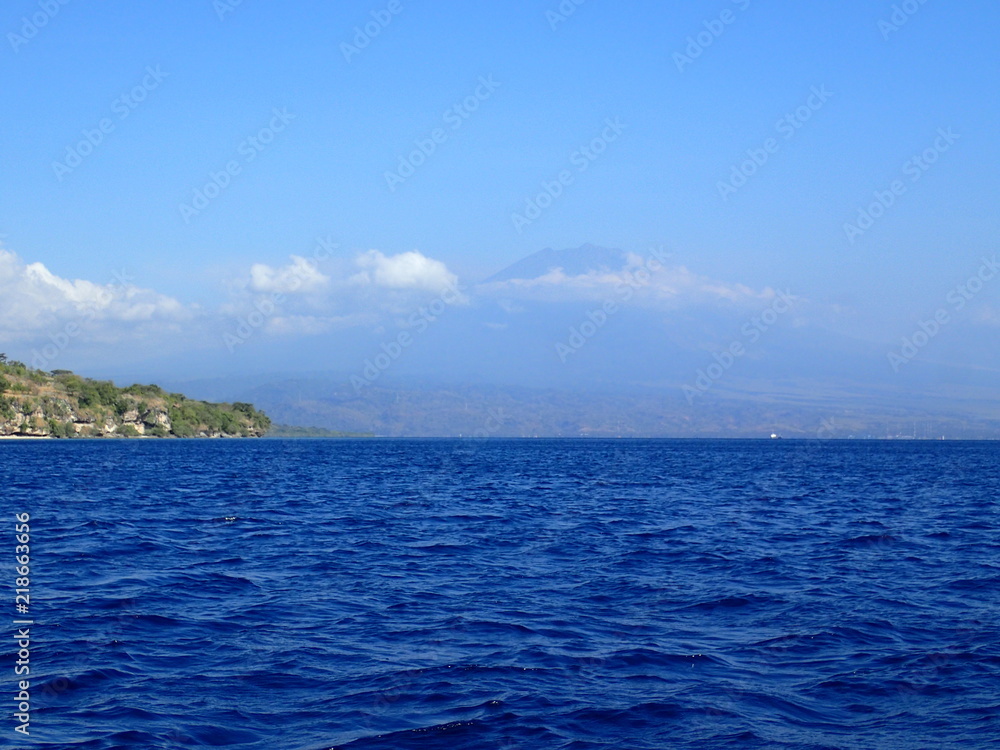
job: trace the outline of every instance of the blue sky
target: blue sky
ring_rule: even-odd
[[[862,337],[891,341],[996,250],[1000,213],[998,6],[982,1],[766,3],[752,0],[677,3],[520,1],[507,3],[299,2],[183,0],[167,4],[11,1],[0,15],[0,69],[5,97],[0,233],[5,250],[18,256],[8,271],[8,289],[21,289],[21,304],[50,304],[13,283],[29,264],[42,264],[55,279],[106,285],[123,268],[148,304],[185,309],[165,326],[178,336],[192,320],[231,313],[255,263],[279,271],[312,252],[317,237],[333,237],[341,254],[319,274],[351,279],[370,250],[389,260],[415,250],[428,264],[421,271],[471,284],[538,250],[593,243],[643,255],[651,245],[669,247],[678,264],[722,284],[788,288],[816,303],[826,323]],[[905,188],[870,228],[850,242],[843,226],[899,179]],[[511,216],[566,171],[572,179],[538,218],[518,227]],[[233,162],[238,169],[218,195],[193,217],[178,208]],[[334,318],[379,330],[372,294],[350,303],[341,298]],[[433,153],[393,190],[385,176],[439,129]],[[92,340],[124,342],[140,312],[124,306]],[[743,162],[764,150],[768,159],[731,193],[719,188]],[[392,18],[364,48],[346,55],[343,46],[377,16]],[[107,132],[79,165],[65,170],[68,154],[105,121]],[[61,329],[65,311],[34,318],[41,338]],[[930,149],[935,162],[915,171],[909,159]],[[30,346],[23,332],[7,334],[6,349]],[[601,153],[580,162],[580,150],[603,138]],[[266,146],[246,141],[279,123]],[[980,306],[998,299],[1000,283],[977,299]],[[445,113],[474,104],[460,121]],[[134,90],[142,100],[126,105],[120,97]],[[791,112],[798,126],[778,125]]]

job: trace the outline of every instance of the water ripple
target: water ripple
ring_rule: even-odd
[[[1000,459],[997,443],[730,441],[266,441],[11,442],[0,445],[1,508],[32,513],[33,739],[46,748],[234,748],[238,750],[606,748],[986,748],[1000,736]]]

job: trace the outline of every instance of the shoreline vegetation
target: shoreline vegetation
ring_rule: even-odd
[[[40,371],[0,354],[0,438],[171,438],[261,437],[271,429],[271,418],[248,403],[212,403],[190,399],[181,394],[168,392],[156,385],[135,385],[119,388],[109,381],[91,380],[66,370]]]

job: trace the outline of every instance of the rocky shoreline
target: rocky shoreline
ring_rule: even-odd
[[[120,389],[110,382],[86,379],[67,371],[44,372],[1,358],[0,363],[0,438],[77,438],[197,437],[206,438],[239,437],[262,437],[271,425],[270,418],[247,403],[217,404],[189,399],[181,394],[169,393],[154,385],[135,385]]]

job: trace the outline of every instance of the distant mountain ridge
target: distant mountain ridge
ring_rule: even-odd
[[[820,391],[801,392],[786,383],[771,383],[771,392],[745,380],[719,386],[695,405],[688,404],[678,387],[619,388],[612,384],[580,390],[416,381],[377,384],[358,394],[343,374],[332,373],[305,378],[275,376],[232,392],[225,391],[225,382],[189,383],[185,389],[218,397],[252,400],[284,425],[306,425],[387,437],[612,437],[767,438],[774,431],[786,438],[825,439],[848,438],[929,438],[990,439],[1000,437],[1000,408],[981,414],[962,406],[961,399],[919,401],[911,397],[895,400],[890,389],[851,392],[850,384],[829,384]]]
[[[1000,357],[972,367],[949,355],[975,345],[988,352],[1000,348],[981,346],[982,325],[952,325],[903,367],[893,367],[886,354],[899,348],[898,340],[881,340],[860,329],[830,324],[858,313],[850,304],[812,297],[808,288],[787,290],[793,302],[774,293],[781,279],[758,278],[753,289],[732,279],[703,276],[652,251],[646,279],[635,274],[638,253],[586,243],[573,249],[542,248],[469,287],[467,304],[451,305],[416,328],[407,316],[421,301],[406,302],[370,326],[346,327],[310,339],[261,334],[248,346],[230,374],[214,379],[178,380],[176,373],[199,369],[164,359],[150,377],[158,382],[174,377],[172,389],[214,400],[252,402],[282,424],[388,436],[574,436],[747,437],[779,433],[786,437],[1000,437]],[[277,360],[296,364],[281,374],[260,369]],[[901,319],[900,336],[912,329]],[[353,386],[364,373],[364,385]]]

